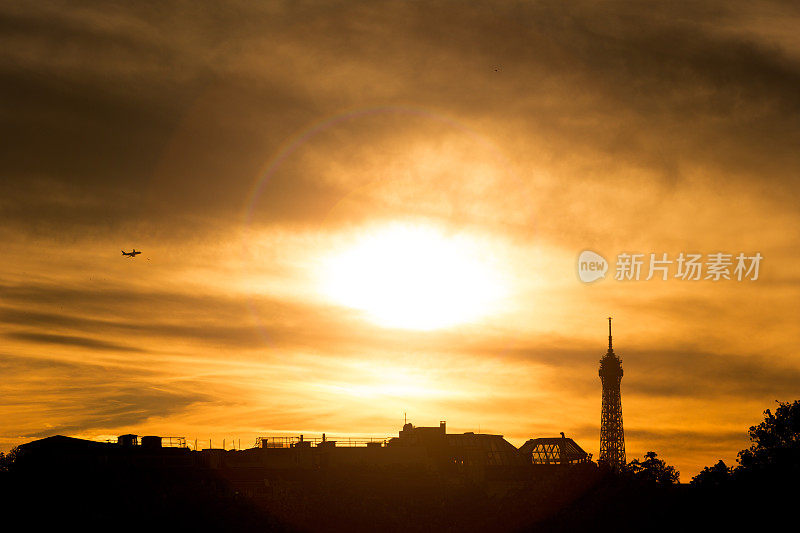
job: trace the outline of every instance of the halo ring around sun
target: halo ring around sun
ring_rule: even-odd
[[[322,275],[325,281],[319,290],[329,301],[355,309],[371,322],[386,327],[426,330],[446,327],[473,320],[487,312],[503,292],[502,285],[486,264],[478,259],[479,253],[471,249],[463,238],[452,240],[432,228],[401,224],[378,229],[354,248],[339,255],[337,259],[327,258],[331,273]],[[340,125],[367,117],[384,114],[403,114],[426,118],[457,130],[489,151],[508,175],[515,176],[508,160],[496,146],[483,135],[452,118],[421,107],[407,106],[382,106],[352,109],[318,121],[289,138],[262,167],[245,201],[242,219],[242,236],[246,234],[252,222],[256,204],[280,168],[314,138]],[[271,342],[255,303],[248,300],[248,308],[265,342]],[[358,283],[350,283],[343,271],[361,272]],[[376,238],[383,238],[395,248],[390,254],[377,243]],[[361,267],[347,263],[360,254],[363,262]],[[242,243],[243,254],[249,244],[244,237]],[[337,286],[351,295],[344,295]],[[376,252],[370,254],[370,245]]]

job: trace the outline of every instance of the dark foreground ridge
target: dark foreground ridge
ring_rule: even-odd
[[[765,522],[755,511],[769,499],[777,504],[781,493],[778,486],[752,484],[757,490],[729,485],[723,489],[662,483],[598,465],[571,438],[561,437],[532,439],[517,449],[500,435],[466,433],[449,435],[443,422],[437,427],[415,427],[407,423],[397,437],[382,441],[340,441],[295,437],[259,439],[255,448],[243,450],[207,449],[193,452],[180,439],[175,447],[157,437],[120,436],[117,443],[103,443],[56,435],[17,447],[10,468],[0,474],[5,519],[17,518],[34,528],[89,524],[121,530],[171,528],[232,531],[523,531],[615,531],[718,530],[727,526]],[[787,481],[797,490],[796,475]]]

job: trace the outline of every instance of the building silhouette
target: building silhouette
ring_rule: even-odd
[[[626,464],[621,400],[620,385],[623,374],[620,358],[614,353],[612,345],[611,316],[607,319],[609,324],[608,351],[600,361],[599,374],[602,385],[601,425],[599,462],[604,463],[614,468],[620,468]]]
[[[469,432],[448,433],[442,420],[438,426],[419,427],[406,423],[396,437],[385,439],[338,439],[325,436],[310,439],[303,435],[259,438],[253,448],[233,450],[214,448],[191,450],[183,437],[120,435],[115,442],[99,442],[62,436],[44,438],[20,446],[20,464],[48,470],[67,465],[77,469],[97,470],[157,468],[175,475],[188,469],[199,469],[219,475],[239,494],[253,496],[266,493],[286,483],[303,484],[311,476],[320,474],[349,476],[365,471],[376,473],[422,476],[431,475],[439,479],[470,481],[485,485],[495,483],[500,485],[542,477],[552,468],[590,465],[590,457],[575,441],[561,433],[561,437],[529,439],[519,450],[501,435]]]

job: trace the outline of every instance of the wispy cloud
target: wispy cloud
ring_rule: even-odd
[[[1,388],[4,399],[4,426],[2,439],[31,438],[58,434],[95,431],[144,423],[154,417],[161,417],[184,411],[188,406],[210,400],[209,396],[201,391],[202,386],[176,383],[166,384],[160,372],[125,369],[107,365],[87,364],[47,358],[17,356],[6,353],[0,359],[0,367],[7,378]]]

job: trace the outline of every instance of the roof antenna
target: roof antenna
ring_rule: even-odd
[[[609,329],[608,346],[609,352],[613,352],[612,343],[612,338],[611,325],[612,317],[608,317]]]
[[[407,423],[407,418],[405,410],[404,412],[404,425],[408,424]]]

